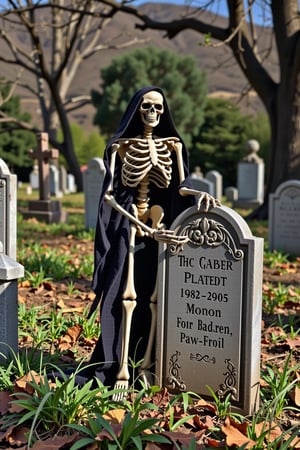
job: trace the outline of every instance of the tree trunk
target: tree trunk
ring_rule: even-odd
[[[64,157],[67,163],[69,171],[74,175],[78,193],[83,191],[83,180],[82,175],[76,154],[75,155],[73,140],[71,132],[70,124],[67,117],[65,110],[61,104],[61,102],[56,102],[56,109],[54,112],[56,115],[58,110],[59,114],[59,122],[61,126],[62,130],[63,138],[63,143],[58,143],[54,137],[53,128],[51,131],[50,138],[50,142],[54,147],[58,148],[60,152]]]

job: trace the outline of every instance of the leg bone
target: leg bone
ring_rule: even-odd
[[[128,300],[126,299],[134,300],[138,297],[137,296],[135,289],[134,282],[134,253],[135,241],[136,231],[137,231],[136,227],[133,223],[130,227],[130,240],[129,244],[128,265],[128,271],[127,280],[124,292],[123,293],[123,299]]]
[[[128,354],[129,348],[130,332],[132,317],[133,312],[136,306],[136,301],[128,300],[123,300],[122,303],[123,308],[122,325],[123,325],[122,332],[122,351],[120,365],[120,369],[117,375],[117,380],[121,380],[127,383],[130,377],[128,369]]]
[[[148,341],[147,346],[142,365],[141,366],[141,371],[144,372],[144,378],[145,380],[147,377],[144,371],[148,371],[150,368],[152,363],[151,359],[152,351],[153,346],[155,337],[157,320],[157,305],[158,283],[158,272],[156,275],[156,280],[154,290],[150,298],[150,305],[149,305],[151,312],[151,323]],[[161,221],[162,221],[164,214],[163,210],[159,205],[154,205],[151,209],[150,214],[151,220],[152,218],[152,223],[154,228],[158,228],[162,227]]]

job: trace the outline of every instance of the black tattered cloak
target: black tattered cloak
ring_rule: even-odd
[[[188,178],[188,162],[187,151],[176,129],[163,93],[160,88],[150,86],[137,91],[129,103],[115,135],[111,138],[106,147],[104,157],[104,162],[106,169],[106,174],[100,199],[95,239],[94,256],[94,271],[92,287],[97,297],[101,299],[100,313],[101,321],[101,334],[92,356],[90,363],[98,362],[97,375],[107,386],[113,386],[119,367],[121,352],[122,326],[122,295],[127,276],[127,265],[130,231],[130,224],[129,219],[113,209],[104,200],[104,195],[108,189],[112,178],[110,170],[111,147],[114,142],[121,138],[132,138],[143,134],[143,126],[138,109],[140,105],[144,94],[154,90],[160,92],[164,98],[164,112],[161,116],[159,125],[153,130],[156,137],[179,137],[183,145],[183,161],[185,174]],[[150,298],[155,286],[157,267],[158,243],[153,239],[148,237],[136,238],[135,255],[135,287],[137,294],[137,305],[134,311],[132,321],[129,356],[136,362],[143,358],[146,349],[151,320],[151,313],[149,307]],[[179,177],[175,152],[172,152],[172,178],[169,187],[161,190],[151,183],[149,194],[149,206],[157,204],[161,206],[165,213],[163,222],[168,229],[177,215],[194,203],[194,197],[188,196],[183,198],[179,193]],[[113,194],[116,200],[124,209],[131,212],[131,206],[136,200],[137,188],[129,188],[124,186],[121,181],[121,170],[122,162],[117,154],[115,173],[113,179]],[[187,180],[183,184],[188,185]]]

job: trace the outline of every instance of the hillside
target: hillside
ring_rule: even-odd
[[[156,31],[140,31],[135,28],[136,19],[126,14],[119,14],[112,21],[105,30],[104,42],[115,42],[116,44],[122,40],[135,37],[148,41],[138,46],[147,46],[152,45],[158,48],[163,48],[184,55],[191,54],[196,58],[200,69],[206,73],[209,92],[213,96],[232,98],[239,103],[241,93],[247,86],[245,78],[225,45],[218,43],[214,46],[205,46],[203,36],[193,31],[185,31],[172,40],[164,38],[163,33]],[[130,51],[134,46],[123,50],[103,50],[87,60],[81,67],[74,81],[70,96],[76,95],[89,94],[91,90],[100,88],[100,70],[111,63],[112,59],[123,51]],[[139,7],[146,13],[161,20],[168,20],[183,13],[184,6],[154,3],[148,3]],[[88,129],[92,129],[94,110],[93,106],[87,106],[70,115],[71,119]],[[38,104],[35,99],[19,87],[16,92],[21,95],[23,107],[31,113],[36,122],[39,118]],[[259,99],[252,92],[243,99],[240,105],[244,113],[252,113],[263,108]],[[1,68],[1,76],[7,77],[11,76],[11,68],[3,64]],[[226,24],[226,20],[221,17],[213,18],[217,22]],[[20,34],[16,37],[24,42],[27,38]],[[0,51],[4,52],[2,41],[0,41]]]

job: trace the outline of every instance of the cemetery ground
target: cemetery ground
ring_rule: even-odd
[[[241,417],[231,407],[230,396],[220,399],[213,393],[214,402],[210,402],[191,393],[173,396],[165,389],[143,387],[138,382],[129,390],[127,400],[120,403],[112,400],[112,391],[99,383],[90,381],[82,386],[77,384],[74,376],[65,376],[63,370],[80,374],[80,369],[88,360],[100,331],[98,311],[87,321],[87,314],[94,297],[90,286],[93,267],[93,230],[84,230],[83,194],[71,194],[62,199],[63,206],[68,212],[68,223],[45,225],[33,219],[25,220],[18,214],[18,230],[17,261],[25,266],[25,276],[19,283],[19,354],[15,354],[11,362],[2,361],[0,368],[0,448],[37,449],[139,449],[155,450],[220,448],[249,449],[300,449],[300,256],[291,258],[281,253],[268,251],[267,244],[268,231],[266,222],[249,222],[253,235],[265,237],[265,248],[263,281],[263,314],[261,344],[261,396],[260,409],[252,417]],[[18,209],[25,207],[28,199],[23,189],[18,195]],[[138,375],[139,361],[132,361]],[[60,373],[59,377],[48,376],[51,372]],[[249,211],[239,211],[243,216]]]

